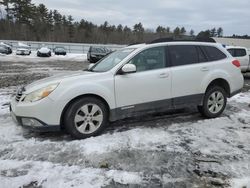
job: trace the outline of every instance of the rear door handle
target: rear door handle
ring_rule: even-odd
[[[202,66],[201,71],[206,72],[204,71],[209,71],[209,68],[207,67],[203,67]]]
[[[169,75],[169,73],[161,73],[159,76],[159,78],[167,78]]]

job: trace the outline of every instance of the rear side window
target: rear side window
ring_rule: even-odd
[[[217,48],[212,46],[202,46],[202,47],[205,51],[209,59],[209,61],[215,61],[223,59],[227,57],[224,53]]]
[[[171,60],[172,66],[177,66],[193,64],[198,63],[198,56],[196,47],[191,45],[173,45],[169,46],[169,53]]]
[[[198,58],[199,63],[205,62],[209,61],[208,60],[205,54],[204,53],[201,49],[201,48],[197,46]]]

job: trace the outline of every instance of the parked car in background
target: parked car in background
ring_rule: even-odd
[[[16,52],[16,55],[30,55],[31,54],[31,50],[30,46],[19,42],[18,45]]]
[[[4,44],[6,43],[1,42],[0,45],[0,53],[4,54],[8,54],[7,55],[12,53],[12,49],[10,45]]]
[[[89,49],[88,53],[87,54],[87,58],[90,63],[95,63],[100,60],[104,57],[111,53],[112,52],[111,50],[106,48],[107,47],[99,47],[91,46]]]
[[[54,50],[55,55],[66,55],[67,53],[65,48],[63,47],[55,47]]]
[[[44,47],[40,48],[37,52],[37,56],[40,57],[50,57],[51,55],[51,50],[47,47]]]
[[[241,67],[241,71],[244,72],[249,72],[250,70],[250,61],[249,57],[250,53],[249,55],[247,48],[238,46],[226,46],[226,48],[232,56],[236,58],[236,59],[240,61]]]
[[[97,63],[91,65],[87,71],[56,76],[38,81],[23,87],[19,89],[16,95],[11,100],[10,108],[13,120],[22,126],[33,130],[48,131],[65,129],[70,134],[74,137],[80,139],[95,136],[101,133],[108,124],[109,121],[114,121],[128,117],[155,112],[161,112],[167,110],[192,106],[196,106],[203,116],[209,118],[214,118],[220,116],[226,107],[227,99],[240,92],[243,86],[244,81],[241,73],[239,61],[232,57],[229,53],[221,44],[198,42],[180,42],[168,42],[134,45],[116,51]]]

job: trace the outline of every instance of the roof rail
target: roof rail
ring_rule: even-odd
[[[216,43],[216,41],[212,38],[201,38],[199,37],[197,38],[198,37],[190,39],[174,38],[159,38],[152,41],[146,44],[162,43],[163,42],[187,42],[185,41],[190,42],[207,42]]]
[[[142,42],[135,42],[130,44],[127,46],[139,45],[137,44],[142,44]]]

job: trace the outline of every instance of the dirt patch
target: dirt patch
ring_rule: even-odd
[[[29,62],[0,62],[0,88],[8,87],[11,86],[15,86],[24,85],[32,82],[55,74],[55,72],[60,73],[60,72],[71,71],[77,71],[86,69],[88,67],[89,63],[85,61],[86,62],[79,62],[57,61],[48,61],[46,62],[33,63]]]

